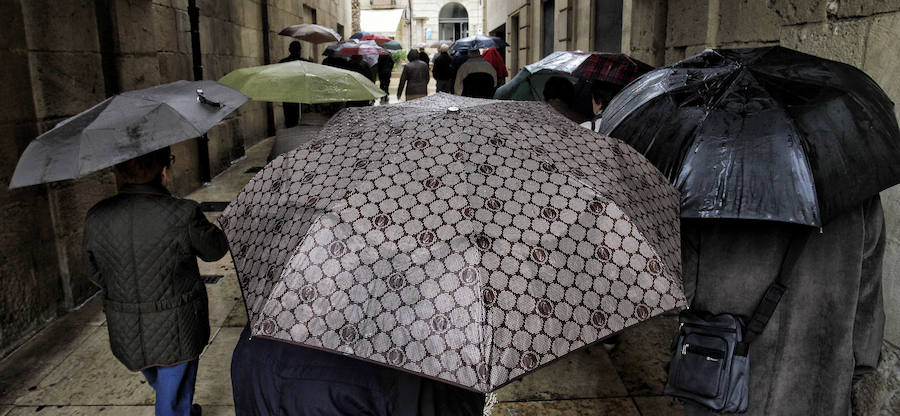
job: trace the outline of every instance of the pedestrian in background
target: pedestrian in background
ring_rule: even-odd
[[[300,103],[282,103],[285,127],[288,128],[296,126],[299,124],[300,114]],[[294,61],[305,61],[309,62],[309,60],[302,57],[302,44],[298,41],[292,41],[289,45],[289,55],[278,62],[282,63]]]
[[[89,210],[85,223],[83,244],[85,265],[88,278],[102,289],[103,309],[106,314],[110,345],[113,355],[131,371],[141,371],[156,393],[155,410],[157,416],[186,416],[200,414],[200,405],[192,405],[199,358],[210,336],[207,294],[198,269],[197,257],[205,261],[214,261],[223,257],[228,249],[225,234],[207,220],[196,202],[171,196],[165,187],[171,161],[167,147],[115,166],[122,185],[118,194],[98,203]]]
[[[419,59],[425,63],[427,65],[429,65],[430,61],[428,56],[424,49],[425,48],[419,48],[418,51],[419,55]]]
[[[573,84],[566,79],[558,76],[552,76],[545,84],[543,91],[544,101],[552,107],[556,111],[572,121],[580,124],[588,120],[586,116],[574,110],[575,90]]]
[[[442,43],[438,56],[433,60],[432,73],[436,81],[436,89],[438,92],[453,93],[453,81],[454,71],[451,65],[452,60],[448,52],[449,50],[449,46]]]
[[[378,60],[376,65],[380,87],[384,91],[386,95],[380,99],[382,103],[388,103],[389,86],[394,65],[394,61],[391,55],[386,54],[384,55],[379,55]]]
[[[497,75],[495,70],[492,65],[483,59],[478,49],[473,49],[468,51],[468,57],[461,65],[456,72],[454,90],[456,94],[465,96],[483,98],[492,98],[494,89],[496,86]]]
[[[397,99],[400,100],[405,87],[406,89],[406,99],[407,101],[426,96],[427,94],[427,85],[430,79],[428,65],[419,59],[419,52],[413,49],[409,51],[407,56],[408,62],[404,67],[400,78],[397,95]]]
[[[362,55],[352,55],[345,69],[359,73],[374,83],[375,79],[375,73],[369,65],[364,60]],[[345,106],[352,107],[359,107],[372,105],[374,101],[348,101]]]
[[[496,70],[496,87],[499,87],[505,84],[505,80],[508,74],[503,57],[500,54],[495,48],[488,48],[481,56]]]

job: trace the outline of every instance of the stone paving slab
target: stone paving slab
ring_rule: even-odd
[[[248,321],[248,317],[245,305],[243,300],[239,300],[234,306],[223,324],[223,327],[238,327],[242,328],[246,325]]]
[[[628,392],[618,376],[603,347],[599,346],[591,346],[569,354],[532,373],[497,390],[496,394],[499,402],[574,399],[585,399],[628,396]]]
[[[110,406],[39,406],[17,407],[13,409],[4,416],[31,416],[35,415],[44,416],[154,416],[154,406]]]
[[[94,328],[87,341],[82,344],[37,385],[15,401],[16,406],[63,405],[129,405],[154,403],[154,393],[141,374],[127,370],[112,354],[109,347],[108,334],[104,328]]]
[[[105,332],[106,328],[99,328],[95,326],[79,326],[78,322],[95,322],[96,318],[93,307],[74,312],[52,324],[23,345],[0,363],[0,404],[10,405],[15,403],[16,398],[26,394],[30,388],[34,388],[62,362],[95,334],[99,331]]]
[[[671,358],[670,345],[679,325],[677,315],[661,315],[620,332],[615,348],[609,353],[610,359],[626,389],[631,395],[662,395],[667,376],[665,366]]]
[[[242,328],[224,327],[218,330],[212,342],[206,349],[200,359],[195,394],[195,402],[204,406],[209,405],[233,405],[233,399],[230,372],[230,366],[233,351],[239,337]]]
[[[607,416],[611,415],[620,416],[642,416],[630,398],[608,398],[603,399],[556,400],[548,401],[532,401],[505,403],[498,403],[493,412],[493,416]],[[657,416],[650,414],[644,414],[644,416]]]

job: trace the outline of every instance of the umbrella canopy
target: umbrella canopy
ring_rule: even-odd
[[[524,101],[543,101],[543,92],[546,82],[553,77],[561,77],[575,84],[578,79],[568,74],[553,71],[546,69],[531,68],[527,66],[508,82],[496,90],[494,95],[494,99]]]
[[[385,95],[383,91],[373,84],[370,80],[355,72],[333,67],[302,61],[293,61],[282,63],[239,69],[229,73],[219,80],[222,84],[231,86],[257,101],[289,102],[313,104],[320,103],[372,100]]]
[[[819,226],[835,215],[886,188],[900,182],[900,132],[890,99],[872,79],[855,67],[779,47],[707,51],[673,65],[650,72],[626,87],[604,110],[600,131],[622,139],[647,156],[682,193],[682,217],[771,220]]]
[[[438,94],[403,104],[343,110],[328,122],[316,139],[276,159],[255,176],[226,209],[219,221],[229,238],[253,334],[319,348],[383,364],[485,393],[583,346],[685,303],[680,278],[678,195],[654,167],[625,143],[582,129],[540,103],[481,100]]]
[[[246,96],[231,88],[213,81],[178,81],[146,89],[126,92],[112,97],[79,114],[60,123],[31,142],[20,158],[10,183],[12,188],[81,177],[94,172],[190,138],[199,137],[248,100]]]
[[[640,61],[621,53],[599,53],[595,52],[589,54],[571,73],[574,77],[592,82],[599,81],[622,86],[626,85],[641,75],[654,69],[653,67]]]
[[[457,40],[452,44],[451,49],[458,51],[477,49],[498,48],[509,46],[505,41],[498,37],[482,35],[474,35]]]
[[[435,48],[439,48],[443,45],[445,45],[445,44],[449,46],[453,45],[454,41],[450,40],[439,40],[433,42],[427,45],[429,46],[426,47]]]
[[[349,39],[355,39],[359,40],[368,35],[372,35],[371,34],[370,32],[357,32],[353,34],[352,34]]]
[[[299,24],[286,27],[279,32],[279,35],[291,37],[313,43],[320,43],[337,42],[341,40],[341,36],[335,31],[329,28],[315,24]]]
[[[383,55],[390,54],[390,52],[384,48],[377,45],[373,40],[365,41],[351,40],[349,41],[338,44],[335,49],[335,54],[347,56],[358,55]]]
[[[381,44],[382,47],[389,50],[400,50],[402,49],[402,45],[398,42],[394,40],[391,40],[391,41]]]
[[[362,40],[371,40],[375,42],[379,45],[382,45],[393,40],[389,37],[384,35],[370,33],[359,39]]]

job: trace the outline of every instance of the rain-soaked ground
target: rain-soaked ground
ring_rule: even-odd
[[[0,363],[0,416],[39,414],[43,416],[68,415],[153,415],[154,392],[140,373],[130,372],[113,357],[109,349],[107,331],[99,297],[94,297],[81,307],[51,324]],[[678,323],[674,316],[659,317],[623,332],[612,349],[599,345],[580,350],[498,390],[493,415],[583,415],[660,416],[682,414],[681,406],[661,394],[665,377],[663,366],[668,358],[668,345]],[[229,369],[232,351],[247,318],[230,254],[214,263],[198,262],[203,275],[222,275],[217,281],[208,283],[211,333],[210,343],[201,357],[196,390],[195,402],[202,405],[204,415],[234,415]],[[247,169],[263,166],[272,145],[271,138],[248,149],[247,156],[204,187],[186,197],[202,202],[230,201],[253,175]],[[391,102],[396,101],[396,77],[392,84]],[[208,216],[212,220],[219,214],[210,212]]]

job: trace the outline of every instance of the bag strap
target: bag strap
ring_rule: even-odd
[[[746,345],[752,342],[756,337],[760,335],[767,325],[794,275],[795,266],[810,236],[812,231],[801,230],[793,236],[781,265],[778,277],[767,289],[747,325],[742,343]]]

